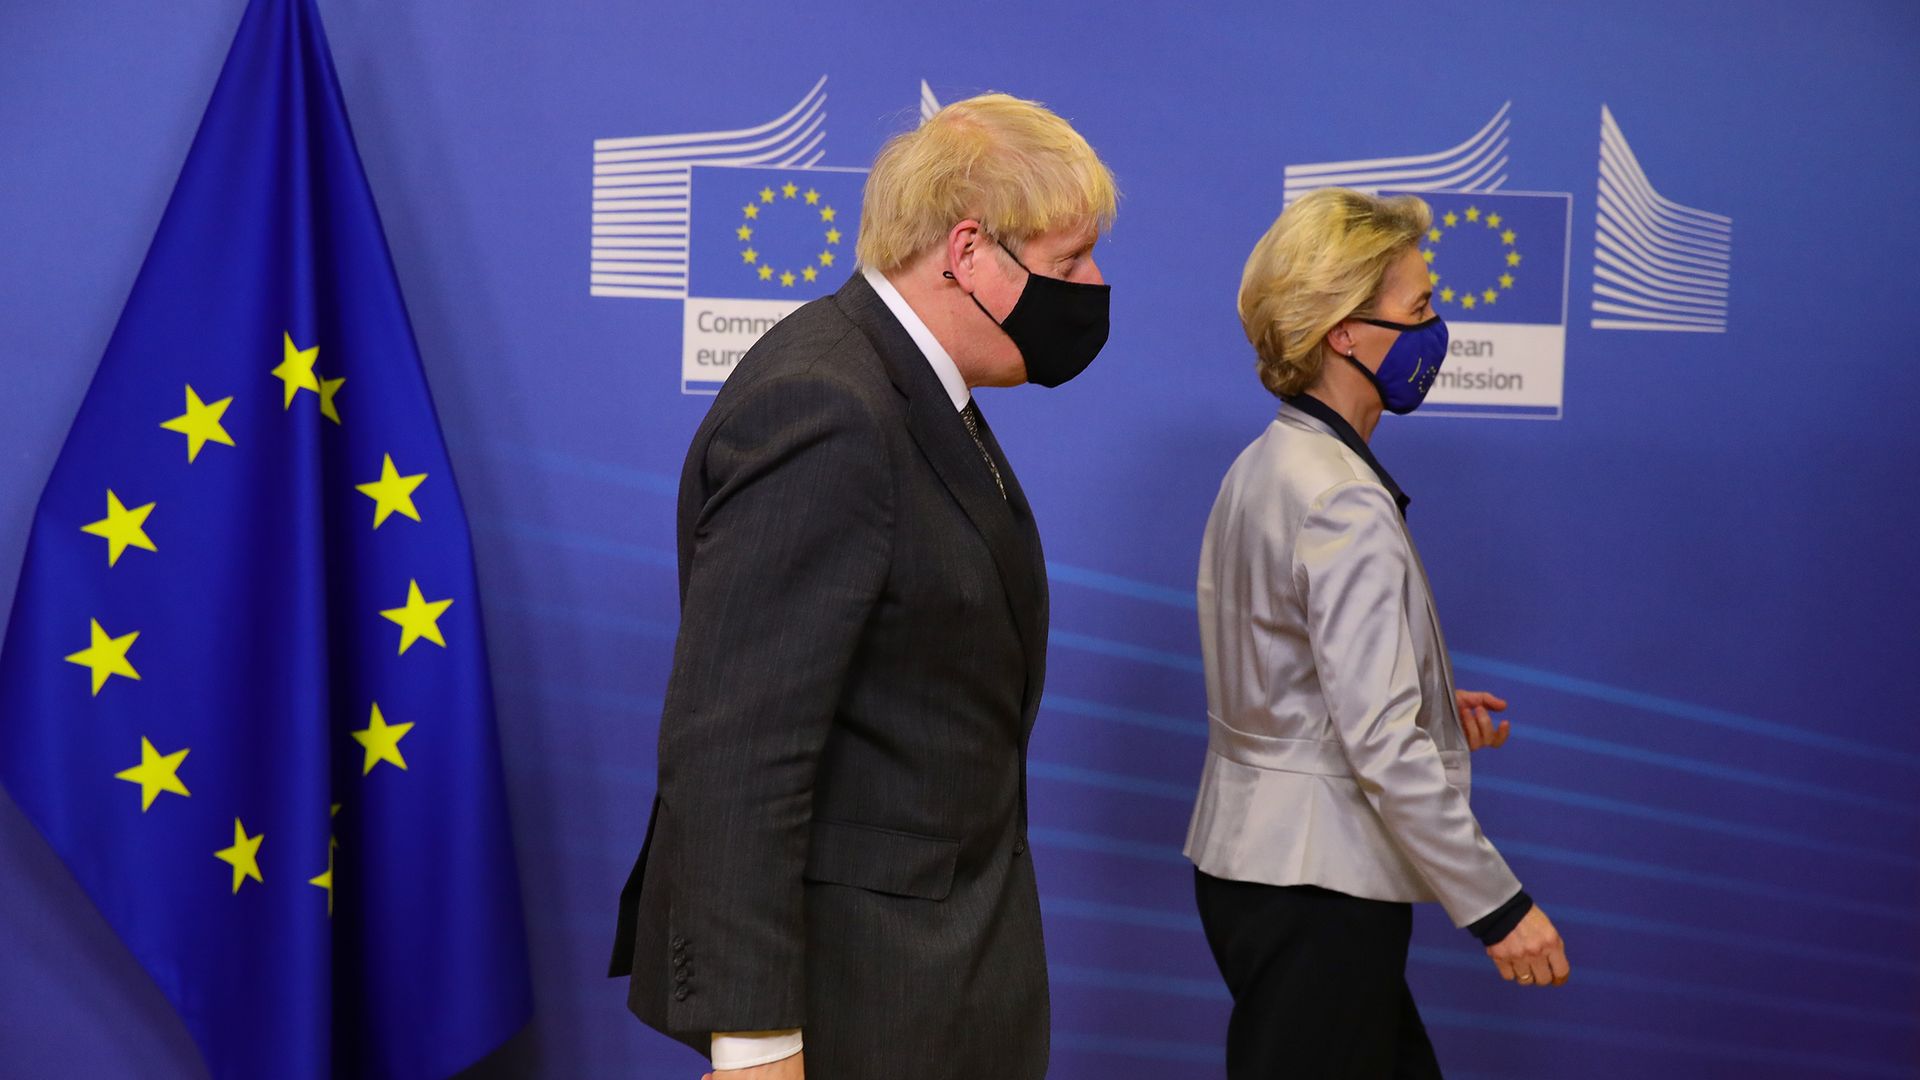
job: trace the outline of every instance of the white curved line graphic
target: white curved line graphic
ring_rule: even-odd
[[[1680,218],[1653,201],[1655,197],[1646,183],[1644,174],[1636,169],[1630,171],[1621,167],[1607,150],[1602,149],[1600,177],[1603,186],[1611,187],[1621,200],[1631,206],[1659,232],[1676,240],[1721,253],[1730,249],[1731,227],[1712,222],[1700,223]]]
[[[590,295],[672,299],[687,296],[691,170],[692,165],[753,165],[806,168],[818,164],[824,156],[827,77],[823,75],[792,108],[769,122],[735,130],[599,139],[594,140],[591,265]]]
[[[1591,325],[1593,329],[1686,332],[1725,332],[1727,318],[1732,252],[1732,219],[1726,216],[1682,205],[1660,195],[1653,187],[1609,108],[1602,104],[1595,226],[1595,263]]]
[[[1385,189],[1475,191],[1495,191],[1506,182],[1510,101],[1507,102],[1473,135],[1456,146],[1435,153],[1397,157],[1289,165],[1283,171],[1283,197],[1288,203],[1308,191],[1330,186],[1350,187],[1364,192]]]
[[[697,142],[737,142],[751,139],[787,125],[792,119],[813,104],[816,98],[824,100],[827,78],[824,74],[793,108],[779,118],[751,128],[737,130],[621,138],[595,139],[595,152],[679,145]]]

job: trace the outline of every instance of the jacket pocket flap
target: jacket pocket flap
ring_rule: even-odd
[[[816,820],[813,825],[808,859],[804,874],[805,880],[851,886],[879,893],[943,901],[951,890],[959,851],[959,842],[854,823]]]

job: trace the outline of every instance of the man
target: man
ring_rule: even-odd
[[[1084,369],[1106,340],[1108,292],[1091,252],[1116,210],[1113,179],[1083,138],[1039,104],[988,94],[953,104],[883,148],[866,184],[858,251],[863,268],[834,295],[808,304],[777,325],[741,361],[693,439],[681,482],[678,531],[683,617],[661,725],[659,783],[647,840],[623,893],[611,974],[630,975],[629,1008],[650,1025],[712,1056],[717,1080],[1041,1079],[1048,1059],[1048,1000],[1037,893],[1026,842],[1025,748],[1043,685],[1048,603],[1041,547],[1026,496],[970,394],[972,386],[1057,385]]]

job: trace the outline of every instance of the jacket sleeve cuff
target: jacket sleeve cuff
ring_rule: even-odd
[[[712,1033],[710,1057],[715,1071],[747,1069],[776,1062],[800,1053],[803,1048],[801,1029],[787,1031]]]
[[[1486,916],[1470,924],[1467,928],[1480,942],[1483,946],[1490,947],[1505,939],[1535,905],[1526,891],[1520,890],[1514,897]]]

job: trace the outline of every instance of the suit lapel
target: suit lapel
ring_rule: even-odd
[[[1030,696],[1038,681],[1030,677],[1044,656],[1044,578],[1038,568],[1038,545],[1029,508],[1013,474],[983,425],[983,438],[999,460],[1008,496],[1003,499],[949,395],[923,354],[863,276],[856,274],[835,294],[835,301],[868,338],[888,369],[895,386],[908,400],[908,432],[985,542],[1000,576],[1028,661]]]

